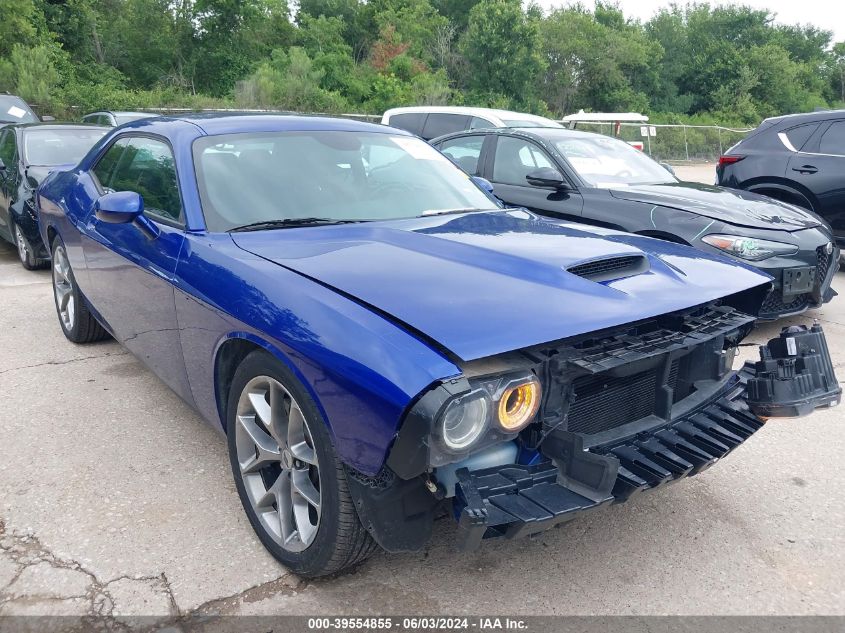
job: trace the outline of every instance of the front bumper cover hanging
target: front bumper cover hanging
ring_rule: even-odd
[[[816,324],[811,328],[790,326],[760,349],[761,361],[746,363],[730,386],[710,402],[676,419],[621,441],[583,448],[583,439],[578,434],[554,431],[543,443],[542,452],[546,459],[538,464],[505,466],[473,471],[458,470],[457,501],[462,549],[474,549],[486,538],[515,538],[534,534],[608,504],[624,502],[635,495],[699,473],[721,459],[761,428],[768,417],[792,417],[808,414],[817,408],[837,405],[842,397],[821,326]]]

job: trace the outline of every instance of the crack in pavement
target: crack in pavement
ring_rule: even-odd
[[[1,370],[0,371],[0,375],[11,372],[47,366],[54,366],[63,365],[100,358],[124,356],[129,354],[128,350],[124,350],[119,352],[108,352],[104,354],[87,356],[60,361],[47,361],[40,363]]]
[[[119,581],[129,581],[148,584],[148,589],[165,592],[170,608],[167,617],[178,617],[180,612],[169,581],[164,573],[157,576],[141,576],[123,575],[104,582],[78,561],[59,557],[42,544],[36,535],[7,532],[5,521],[0,518],[0,555],[13,564],[16,569],[10,580],[0,587],[0,613],[4,613],[6,606],[44,602],[59,602],[71,600],[84,600],[89,604],[84,617],[106,619],[117,628],[129,630],[125,623],[117,619],[131,616],[115,616],[115,601],[110,588]],[[75,592],[61,593],[52,590],[42,593],[39,588],[22,590],[14,588],[27,570],[45,564],[52,570],[66,570],[84,575],[86,579],[85,592],[80,594]]]
[[[275,579],[253,586],[231,595],[210,600],[187,612],[183,617],[232,615],[240,604],[256,602],[272,596],[283,595],[293,595],[315,584],[315,581],[308,582],[290,573],[286,573]]]
[[[81,624],[91,624],[95,621],[110,630],[133,631],[133,620],[156,620],[158,626],[178,626],[198,617],[211,617],[235,614],[239,606],[279,595],[293,595],[320,581],[307,582],[288,572],[274,579],[226,596],[215,598],[187,611],[180,609],[166,573],[145,576],[125,574],[104,581],[78,561],[57,556],[33,534],[21,534],[7,530],[5,521],[0,518],[0,561],[4,558],[17,568],[11,579],[0,585],[0,614],[5,615],[6,607],[49,602],[60,603],[71,600],[83,600],[88,604],[85,614],[79,616]],[[119,613],[121,605],[116,603],[112,588],[122,581],[146,584],[148,590],[164,592],[169,606],[169,614]],[[72,592],[62,593],[53,589],[43,592],[39,588],[19,590],[14,588],[27,569],[46,564],[52,570],[67,570],[86,575],[85,593]],[[49,582],[49,577],[36,578],[37,580]]]

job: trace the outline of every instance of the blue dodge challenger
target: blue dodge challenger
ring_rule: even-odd
[[[59,323],[67,338],[78,344],[113,336],[226,436],[233,474],[247,516],[264,545],[283,563],[302,576],[324,576],[360,562],[375,550],[412,551],[426,546],[435,516],[445,507],[457,518],[460,545],[471,549],[486,539],[528,536],[592,510],[702,471],[748,438],[770,417],[798,416],[839,402],[840,392],[820,326],[788,328],[760,349],[761,360],[734,371],[736,348],[751,329],[771,279],[748,265],[649,238],[541,218],[525,210],[496,207],[480,185],[425,142],[397,129],[345,120],[271,115],[197,115],[137,121],[109,132],[74,169],[52,173],[38,190],[40,232],[52,255],[53,287]]]

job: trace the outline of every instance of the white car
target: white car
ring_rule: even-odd
[[[383,115],[381,123],[408,131],[427,140],[446,134],[470,129],[516,127],[522,128],[533,127],[564,127],[550,118],[524,113],[486,108],[449,106],[416,106],[389,109]]]

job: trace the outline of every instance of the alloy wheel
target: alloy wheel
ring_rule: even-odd
[[[28,244],[19,226],[15,223],[15,239],[20,261],[25,264],[28,262],[29,254],[29,249]]]
[[[58,246],[55,251],[53,265],[53,286],[60,319],[66,331],[72,331],[75,321],[75,299],[73,289],[73,283],[69,264],[65,250],[63,246]]]
[[[279,381],[267,376],[258,376],[249,381],[243,389],[238,402],[235,433],[237,460],[244,487],[255,514],[269,535],[283,548],[292,552],[302,552],[314,541],[319,527],[321,510],[320,473],[314,442],[301,408],[291,394]]]

